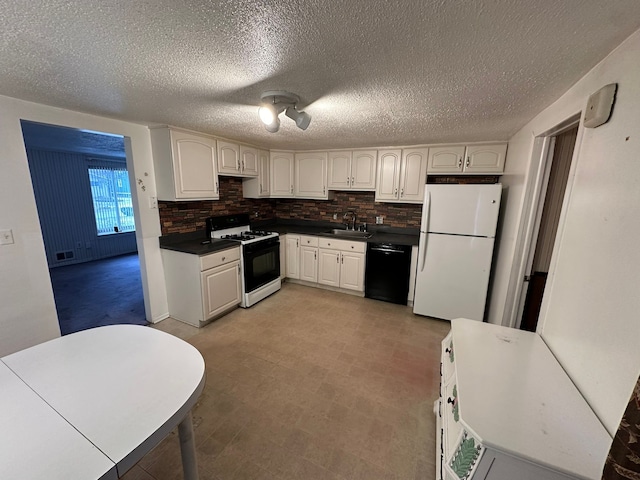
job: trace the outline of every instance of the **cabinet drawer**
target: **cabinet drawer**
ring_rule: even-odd
[[[365,253],[366,249],[366,242],[356,242],[341,240],[330,239],[321,237],[318,240],[318,246],[322,248],[354,252]]]
[[[239,260],[240,256],[240,247],[233,247],[233,248],[217,252],[204,256],[200,257],[201,271],[207,270],[230,262]]]
[[[453,347],[452,337],[450,333],[442,342],[442,382],[444,383],[448,382],[452,375],[455,371],[455,357]]]
[[[459,401],[455,376],[445,385],[444,392],[444,396],[442,400],[442,413],[444,429],[444,443],[443,448],[445,456],[445,461],[449,461],[456,450],[461,438],[463,431],[463,427],[460,421]]]
[[[318,237],[312,236],[301,235],[300,238],[300,242],[301,246],[305,246],[318,247]]]

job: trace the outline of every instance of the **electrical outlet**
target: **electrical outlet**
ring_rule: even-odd
[[[384,217],[382,216],[375,216],[376,224],[383,224],[384,222]]]
[[[158,208],[157,197],[151,196],[153,197],[149,197],[149,208],[152,209],[156,209]]]
[[[12,232],[13,231],[9,229],[7,230],[0,230],[0,245],[7,245],[14,244],[14,240]]]
[[[333,215],[333,220],[337,220],[338,215],[339,214],[335,213]]]

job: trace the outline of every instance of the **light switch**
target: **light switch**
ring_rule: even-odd
[[[156,209],[158,208],[157,197],[151,196],[153,197],[149,197],[149,208],[152,209]]]
[[[14,240],[12,232],[13,231],[9,229],[7,230],[0,230],[0,245],[7,245],[14,244]]]

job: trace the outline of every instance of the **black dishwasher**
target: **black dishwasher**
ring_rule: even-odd
[[[368,243],[366,258],[365,291],[365,297],[400,304],[406,305],[408,296],[411,258],[411,246],[386,243]]]

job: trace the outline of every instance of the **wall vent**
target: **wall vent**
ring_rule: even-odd
[[[56,260],[58,261],[62,261],[75,258],[74,257],[74,252],[72,251],[67,251],[63,252],[56,252]]]

